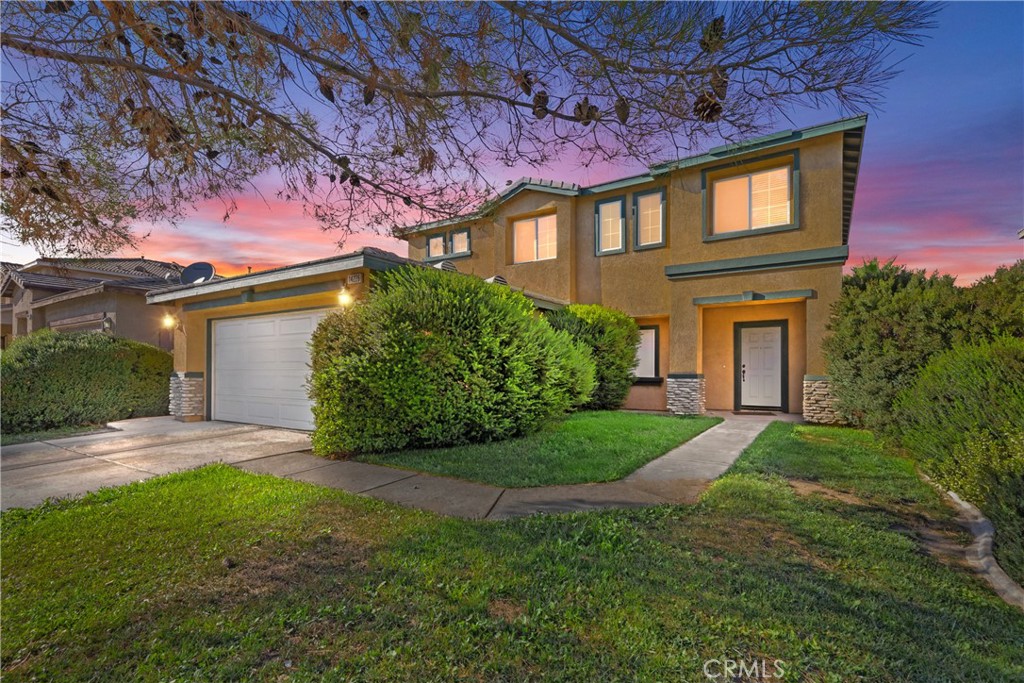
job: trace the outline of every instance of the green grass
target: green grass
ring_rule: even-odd
[[[85,425],[83,426],[69,426],[40,431],[15,434],[0,433],[0,446],[13,445],[38,441],[50,440],[91,433],[97,433],[109,430],[104,425]]]
[[[1024,613],[1003,603],[961,566],[925,554],[907,527],[925,519],[943,525],[938,497],[915,478],[904,460],[889,456],[860,432],[774,425],[697,504],[528,518],[498,523],[447,519],[315,486],[213,466],[2,517],[2,635],[0,645],[4,683],[31,680],[92,681],[242,680],[485,681],[701,681],[707,659],[781,659],[789,681],[1007,681],[1024,679]],[[841,486],[857,503],[798,493],[785,477]]]
[[[623,477],[721,421],[717,418],[695,417],[680,417],[616,411],[588,411],[574,414],[562,421],[551,424],[539,433],[505,441],[437,449],[414,450],[359,456],[360,461],[470,480],[502,487],[527,487],[613,481]]]

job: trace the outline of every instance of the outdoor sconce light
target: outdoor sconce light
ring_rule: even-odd
[[[353,303],[354,299],[351,293],[348,291],[346,286],[342,286],[339,292],[338,297],[338,301],[340,306],[344,307],[348,307]]]
[[[107,316],[102,319],[101,326],[102,332],[108,334],[113,334],[114,328],[114,321],[111,317]]]
[[[184,335],[185,331],[184,328],[180,320],[172,314],[168,313],[161,318],[161,324],[164,329],[171,330],[180,330]]]

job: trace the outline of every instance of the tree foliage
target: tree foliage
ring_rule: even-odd
[[[198,202],[219,197],[231,214],[235,198],[273,175],[280,198],[302,202],[308,214],[343,237],[356,227],[392,230],[397,224],[457,214],[493,192],[480,170],[484,164],[542,163],[578,152],[584,163],[627,155],[644,160],[689,149],[712,136],[732,140],[758,132],[795,105],[832,106],[848,111],[873,105],[894,73],[893,44],[915,42],[930,26],[934,9],[918,3],[494,3],[220,2],[100,2],[96,0],[33,2],[14,0],[2,4],[3,90],[3,213],[16,237],[44,251],[106,252],[133,242],[132,226],[141,221],[179,220]]]
[[[947,348],[962,337],[964,309],[962,298],[951,276],[908,269],[891,261],[883,264],[874,259],[856,268],[844,279],[841,297],[834,305],[827,338],[823,346],[829,373],[842,415],[853,424],[883,431],[891,425],[893,403],[899,391],[910,385],[918,369],[934,354]]]

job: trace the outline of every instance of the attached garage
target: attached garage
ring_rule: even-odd
[[[230,278],[218,278],[200,283],[171,286],[147,293],[147,303],[168,306],[170,312],[163,318],[164,327],[174,330],[174,372],[170,379],[170,413],[182,421],[215,420],[306,430],[314,429],[311,403],[307,391],[310,368],[309,341],[319,322],[330,312],[367,296],[372,279],[379,273],[409,264],[409,260],[368,246],[353,253]]]
[[[309,343],[313,332],[328,310],[320,310],[216,320],[211,320],[212,350],[211,389],[212,419],[306,430],[313,430],[312,408],[307,391],[310,358]]]

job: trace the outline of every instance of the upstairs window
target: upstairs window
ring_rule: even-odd
[[[625,251],[625,203],[624,198],[616,198],[597,202],[595,207],[596,254],[600,255],[621,253]]]
[[[665,245],[665,226],[664,203],[665,193],[664,189],[659,189],[649,192],[634,194],[634,221],[635,225],[634,238],[634,248],[639,249],[658,247]]]
[[[792,224],[792,207],[791,166],[787,166],[716,180],[712,186],[713,221],[712,234],[730,233]]]
[[[515,221],[513,225],[513,262],[517,264],[557,258],[557,219],[555,214],[545,216]]]
[[[469,229],[464,229],[450,232],[449,255],[454,256],[468,254],[470,253],[470,233]]]
[[[445,233],[429,236],[427,242],[427,258],[439,258],[445,255]]]

